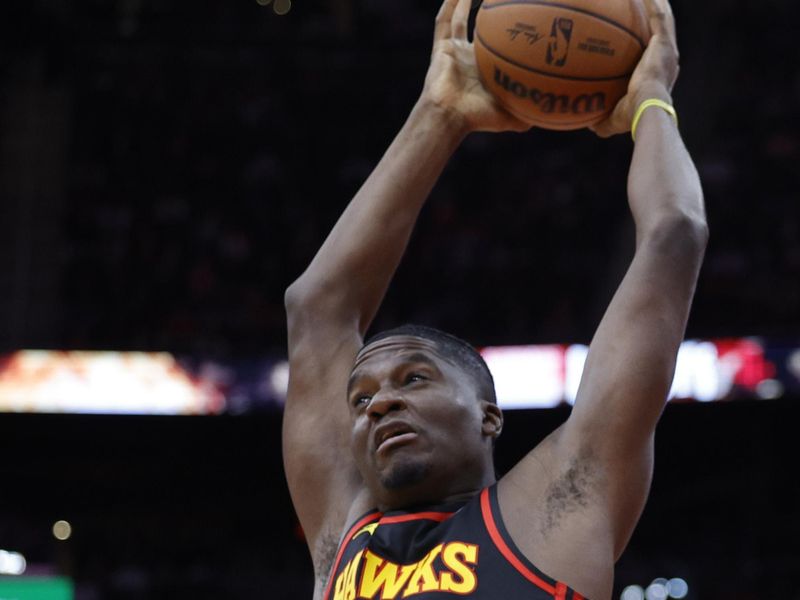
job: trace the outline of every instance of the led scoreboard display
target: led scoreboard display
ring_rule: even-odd
[[[0,600],[73,600],[74,594],[72,582],[68,579],[60,577],[30,577],[18,576],[16,577],[0,577]]]
[[[97,352],[20,350],[0,357],[0,412],[192,415],[237,414],[281,410],[286,397],[289,369],[285,356],[266,356],[227,361],[177,356],[164,352]],[[775,343],[759,338],[730,338],[714,340],[687,340],[680,346],[670,399],[702,402],[800,397],[800,344]],[[494,377],[499,405],[503,408],[544,408],[573,403],[589,348],[580,344],[554,344],[487,347],[480,350]]]

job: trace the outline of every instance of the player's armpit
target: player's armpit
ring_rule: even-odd
[[[571,456],[563,455],[560,441],[565,429],[562,425],[525,456],[498,484],[498,496],[502,515],[510,535],[523,554],[549,576],[566,583],[588,598],[604,598],[609,596],[613,580],[614,551],[607,503],[601,500],[607,476],[590,449],[577,447]]]

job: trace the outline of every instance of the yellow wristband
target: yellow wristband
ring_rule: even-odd
[[[651,98],[642,102],[639,106],[632,120],[631,133],[634,143],[636,138],[636,130],[640,120],[644,112],[647,108],[655,106],[661,108],[671,115],[677,126],[678,122],[677,114],[673,106],[662,100],[655,98]]]

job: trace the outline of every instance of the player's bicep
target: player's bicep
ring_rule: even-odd
[[[663,408],[672,381],[678,350],[683,337],[698,273],[701,255],[693,247],[692,238],[675,236],[662,240],[658,238],[644,242],[638,250],[630,267],[609,306],[591,343],[573,412],[566,425],[565,442],[585,444],[588,439],[599,449],[625,456],[633,448],[645,450]]]
[[[559,438],[557,454],[562,457],[586,456],[596,467],[600,484],[598,498],[611,518],[615,549],[624,546],[638,518],[648,493],[652,471],[652,451],[655,427],[663,409],[672,381],[678,350],[683,337],[699,266],[701,253],[692,248],[693,240],[678,235],[677,239],[649,240],[639,248],[602,321],[591,344],[573,411]]]

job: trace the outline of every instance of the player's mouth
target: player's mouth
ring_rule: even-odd
[[[411,442],[417,438],[417,434],[411,426],[402,422],[393,422],[379,426],[373,434],[375,453],[385,453],[395,448]]]

